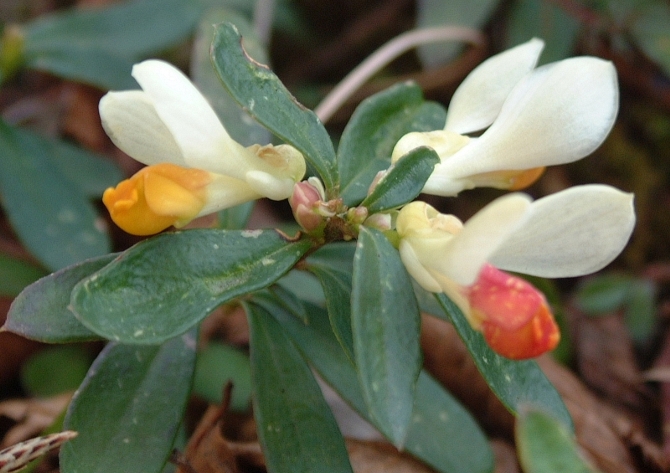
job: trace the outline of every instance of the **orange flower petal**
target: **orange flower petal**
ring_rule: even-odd
[[[137,235],[149,235],[157,233],[175,224],[182,225],[193,219],[204,206],[207,194],[206,186],[212,181],[210,173],[197,169],[190,169],[165,163],[144,168],[130,178],[119,183],[116,188],[108,188],[103,195],[103,201],[115,223],[126,232]]]

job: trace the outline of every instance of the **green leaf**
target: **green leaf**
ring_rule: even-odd
[[[630,287],[634,280],[630,276],[621,274],[604,274],[588,280],[579,288],[576,297],[576,302],[579,309],[590,315],[608,314],[618,310],[623,306],[628,297]]]
[[[60,345],[47,347],[31,356],[23,365],[21,369],[21,383],[23,387],[30,395],[38,397],[48,397],[75,390],[83,381],[93,358],[82,345]]]
[[[130,76],[130,66],[141,58],[166,49],[185,39],[194,27],[202,8],[193,0],[163,0],[158,9],[155,0],[135,0],[104,8],[75,9],[38,18],[25,27],[25,66],[33,68],[39,68],[70,79],[81,80],[103,87],[124,88],[132,87],[134,82]]]
[[[319,175],[330,193],[339,183],[335,161],[335,153],[329,135],[314,113],[300,105],[270,69],[250,58],[242,47],[242,39],[236,27],[228,22],[218,25],[212,48],[212,56],[215,67],[224,85],[239,104],[257,120],[277,136],[302,152],[306,160]]]
[[[191,62],[191,77],[194,83],[207,99],[232,138],[245,146],[268,143],[272,140],[270,133],[251,118],[225,90],[213,65],[210,51],[216,30],[213,26],[223,22],[228,21],[236,25],[243,35],[245,48],[258,61],[264,63],[268,62],[267,54],[248,21],[240,16],[220,7],[215,9],[208,10],[200,22],[192,49]]]
[[[641,11],[636,11],[630,31],[635,42],[645,54],[661,67],[667,76],[670,76],[670,32],[667,27],[670,22],[670,5],[664,2],[654,2]]]
[[[0,296],[12,298],[16,297],[24,288],[47,274],[45,270],[26,261],[19,259],[0,253]]]
[[[99,270],[111,262],[116,255],[111,254],[91,259],[77,264],[54,273],[41,279],[24,289],[13,301],[2,329],[19,334],[27,338],[49,343],[63,343],[98,339],[100,337],[83,326],[69,309],[70,299],[72,290],[78,282]]]
[[[247,308],[250,331],[250,337],[254,411],[259,439],[262,446],[268,470],[278,473],[311,472],[352,472],[344,442],[336,422],[309,367],[277,321],[261,307],[249,304]]]
[[[361,226],[353,267],[353,286],[351,298],[351,310],[354,351],[362,389],[371,417],[384,434],[399,448],[404,444],[411,418],[416,380],[421,369],[420,334],[420,316],[418,304],[412,290],[412,282],[396,250],[381,232]]]
[[[377,173],[388,168],[391,164],[391,154],[396,143],[404,135],[413,131],[430,131],[443,128],[446,120],[446,112],[442,106],[436,103],[424,101],[421,89],[415,83],[401,83],[366,99],[357,107],[343,133],[338,149],[338,162],[341,178],[341,195],[346,205],[355,205],[365,198],[369,187]]]
[[[282,287],[292,293],[302,301],[308,301],[321,306],[325,305],[325,297],[321,286],[317,278],[307,272],[294,269],[277,281],[277,285]]]
[[[437,470],[446,473],[489,473],[493,468],[493,456],[486,437],[467,410],[427,374],[422,370],[417,382],[412,419],[405,442],[405,449]],[[327,315],[323,309],[314,305],[309,306],[309,323],[305,324],[292,314],[286,311],[282,305],[265,293],[256,293],[253,301],[267,309],[279,322],[322,378],[329,384],[363,417],[372,422],[362,394],[356,369],[334,336]]]
[[[9,220],[21,241],[29,251],[50,269],[56,270],[91,257],[110,252],[111,243],[94,208],[80,187],[72,184],[70,178],[63,174],[52,158],[55,149],[60,149],[49,141],[34,134],[11,127],[0,120],[0,192]]]
[[[69,408],[64,428],[77,431],[79,436],[61,448],[60,461],[62,470],[71,473],[126,473],[130,472],[159,473],[168,459],[189,396],[196,357],[196,333],[190,332],[158,346],[132,346],[110,343],[101,353],[89,371],[85,381],[76,393]]]
[[[435,166],[440,162],[440,158],[434,150],[425,147],[421,147],[413,150],[399,160],[378,183],[371,194],[360,205],[367,207],[370,214],[396,208],[413,200],[420,194],[426,182],[432,173]]]
[[[540,0],[519,0],[511,5],[506,38],[506,48],[510,48],[519,44],[526,42],[531,38],[536,37],[542,38],[546,43],[539,63],[544,64],[560,60],[569,56],[573,50],[580,27],[579,21],[572,16],[568,15],[561,6]]]
[[[75,286],[71,302],[75,315],[85,326],[106,338],[126,343],[159,343],[184,332],[199,322],[218,306],[239,296],[270,285],[290,269],[311,246],[309,241],[288,242],[276,231],[232,231],[207,229],[163,234],[137,244],[99,272]]]
[[[596,470],[586,463],[579,453],[579,447],[574,438],[562,423],[540,410],[526,406],[518,413],[515,434],[520,463],[525,473],[552,473],[559,472],[582,473],[596,473]]]
[[[474,2],[470,0],[420,0],[417,4],[417,27],[423,28],[444,26],[451,25],[481,29],[488,20],[500,2],[500,0],[481,0]],[[446,63],[457,55],[463,49],[463,44],[456,42],[441,42],[432,44],[421,45],[418,49],[419,60],[428,68],[435,67]]]
[[[328,313],[333,331],[348,357],[353,361],[354,357],[353,338],[351,324],[351,309],[350,305],[352,286],[353,260],[355,245],[348,243],[338,243],[324,246],[306,260],[306,268],[318,278],[324,291]]]
[[[451,322],[454,326],[470,352],[477,367],[493,391],[500,400],[515,416],[524,404],[531,404],[544,409],[561,422],[567,429],[574,430],[572,420],[559,394],[538,366],[536,362],[531,360],[515,361],[503,357],[492,351],[485,341],[482,335],[471,327],[460,309],[445,294],[435,294],[447,317],[440,314],[442,318]]]
[[[233,383],[231,406],[232,410],[245,411],[249,408],[251,392],[250,364],[248,356],[234,348],[211,340],[197,355],[193,391],[211,404],[221,404],[223,389],[228,380]]]

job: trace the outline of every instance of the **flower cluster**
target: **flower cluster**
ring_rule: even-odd
[[[527,282],[503,271],[510,271],[544,277],[566,277],[584,275],[601,269],[615,258],[629,240],[635,221],[632,196],[605,185],[577,186],[534,201],[518,191],[495,200],[465,223],[417,200],[398,210],[395,225],[400,256],[407,270],[426,291],[446,293],[463,311],[472,327],[481,331],[492,349],[511,359],[533,358],[556,347],[560,334],[544,295]],[[148,167],[104,193],[103,200],[115,222],[126,231],[140,235],[154,234],[173,225],[179,227],[199,216],[262,197],[278,200],[289,199],[296,220],[308,233],[321,232],[335,214],[354,225],[383,223],[384,230],[393,231],[393,221],[387,212],[368,216],[366,208],[344,209],[340,198],[326,202],[323,185],[314,177],[300,183],[307,167],[301,153],[289,145],[244,147],[232,140],[203,96],[183,74],[165,62],[152,60],[136,65],[132,73],[143,90],[108,93],[99,104],[104,128],[118,147]],[[423,188],[424,193],[451,197],[466,189],[483,185],[515,191],[534,183],[546,166],[572,162],[589,154],[601,144],[613,126],[618,107],[618,90],[615,70],[610,62],[591,57],[577,57],[536,68],[543,42],[535,39],[483,61],[464,81],[453,96],[443,130],[407,134],[397,142],[391,158],[393,164],[418,146],[433,148],[441,159]]]
[[[554,348],[561,336],[544,296],[526,281],[501,271],[506,270],[543,277],[567,277],[588,274],[601,269],[616,257],[628,241],[635,222],[632,196],[607,186],[590,185],[575,187],[532,202],[528,196],[516,193],[495,200],[464,224],[454,216],[441,214],[425,203],[413,202],[399,210],[396,226],[400,240],[399,251],[407,270],[425,290],[446,293],[461,309],[474,329],[481,330],[489,345],[501,355],[514,359],[535,357]],[[599,146],[612,128],[618,108],[618,91],[615,68],[608,62],[594,57],[577,57],[535,68],[544,42],[533,40],[492,57],[477,67],[457,89],[452,99],[444,128],[431,132],[406,134],[396,145],[391,159],[394,163],[417,146],[429,146],[438,153],[440,160],[424,187],[423,193],[452,197],[465,189],[481,186],[517,190],[528,186],[540,176],[546,166],[571,162],[586,156]],[[482,132],[476,137],[467,135]]]

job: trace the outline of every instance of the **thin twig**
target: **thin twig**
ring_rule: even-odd
[[[480,32],[470,28],[455,26],[447,26],[445,27],[418,29],[406,32],[389,41],[377,50],[349,73],[323,100],[314,110],[316,114],[322,122],[327,122],[342,105],[357,89],[382,68],[407,51],[419,45],[436,42],[451,41],[459,41],[481,46],[485,41],[485,36]]]

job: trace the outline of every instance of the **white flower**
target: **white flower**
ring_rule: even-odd
[[[291,196],[294,184],[303,177],[306,167],[302,154],[289,145],[244,147],[230,137],[207,101],[184,74],[168,63],[157,60],[148,60],[134,66],[132,74],[143,90],[110,92],[101,99],[99,107],[104,129],[116,145],[127,154],[148,166],[131,178],[106,191],[103,200],[115,222],[127,232],[142,235],[157,233],[171,225],[182,226],[194,218],[264,196],[277,201]]]
[[[406,135],[397,143],[392,156],[393,163],[415,147],[426,146],[435,149],[441,159],[422,192],[442,196],[452,196],[479,185],[516,190],[527,186],[540,176],[545,166],[569,163],[590,154],[602,143],[612,127],[618,110],[618,88],[615,68],[610,62],[592,57],[577,57],[534,68],[544,43],[538,38],[489,58],[472,71],[455,92],[450,104],[444,129],[430,132],[414,132]],[[466,136],[484,130],[480,137]]]
[[[432,292],[444,292],[459,306],[474,328],[483,331],[486,339],[496,351],[511,358],[523,358],[535,356],[553,347],[558,340],[558,331],[543,296],[529,284],[499,270],[506,270],[544,277],[571,277],[591,273],[604,267],[618,255],[630,237],[635,221],[631,195],[605,185],[585,185],[571,188],[533,202],[526,194],[515,193],[499,198],[484,208],[464,224],[454,216],[441,214],[424,202],[412,202],[401,209],[397,218],[396,227],[400,239],[399,250],[401,258],[408,271],[423,288]]]

